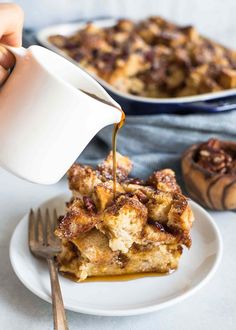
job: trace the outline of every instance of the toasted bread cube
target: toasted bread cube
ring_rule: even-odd
[[[191,247],[191,240],[189,234],[194,219],[192,211],[189,205],[186,197],[179,193],[159,192],[153,196],[146,205],[148,209],[148,218],[161,224],[165,226],[169,230],[178,238],[181,243],[186,245],[187,247]]]
[[[94,187],[98,184],[102,182],[100,178],[100,174],[99,172],[94,170],[89,166],[84,166],[79,164],[75,164],[69,169],[68,174],[69,188],[74,191],[78,192],[82,195],[91,196],[94,190]]]
[[[179,243],[180,241],[180,237],[173,235],[165,230],[160,229],[160,226],[156,226],[155,222],[152,223],[154,224],[146,224],[143,229],[142,237],[138,242],[138,244],[142,245],[153,244],[151,245],[168,244],[172,244]]]
[[[236,86],[236,70],[228,69],[225,68],[221,70],[219,81],[220,85],[227,89],[230,88],[235,88]]]
[[[127,177],[131,170],[133,165],[132,164],[131,160],[127,157],[121,155],[120,153],[116,152],[117,172],[117,177],[122,179],[123,178]],[[103,175],[107,178],[111,179],[113,176],[113,154],[114,153],[110,152],[107,158],[100,164],[99,163],[98,169],[101,173]]]
[[[176,94],[177,97],[191,96],[192,95],[198,94],[198,92],[196,88],[197,87],[191,87],[187,86],[179,90]]]
[[[157,37],[157,41],[161,43],[162,44],[167,45],[174,48],[182,45],[187,42],[187,39],[185,35],[179,32],[175,31],[164,31]]]
[[[130,54],[127,60],[126,61],[124,66],[116,68],[111,74],[109,78],[109,83],[115,86],[116,85],[116,81],[118,80],[122,77],[130,77],[135,75],[140,72],[144,71],[148,66],[149,68],[149,64],[144,62],[144,60],[142,56],[134,53],[135,54]]]
[[[109,180],[111,181],[104,182],[97,185],[94,189],[93,199],[95,200],[97,207],[99,211],[104,211],[105,208],[113,201],[114,197],[113,185],[113,181]],[[117,182],[116,185],[116,195],[121,194],[119,193],[124,193],[124,190],[122,186]]]
[[[170,169],[162,169],[164,170],[157,171],[152,174],[149,178],[147,182],[151,185],[155,187],[156,189],[169,192],[181,192],[181,190],[179,186],[176,181],[175,172]]]
[[[172,71],[171,74],[166,77],[166,85],[169,90],[171,90],[179,87],[182,86],[183,83],[185,79],[185,71],[181,68],[179,68],[176,64],[175,66],[175,70]]]
[[[134,22],[128,19],[120,19],[117,24],[117,29],[123,31],[127,32],[131,32],[133,30],[135,26]]]
[[[193,214],[188,202],[187,198],[181,194],[177,193],[173,194],[173,201],[170,210],[168,214],[168,221],[167,223],[168,227],[175,229],[180,232],[189,232],[192,226],[193,220]]]
[[[138,32],[141,37],[149,44],[153,43],[154,39],[159,35],[161,31],[157,24],[154,23],[150,21],[151,22],[146,22],[140,25]]]
[[[79,233],[82,233],[90,230],[91,229],[98,223],[100,219],[98,215],[92,211],[92,212],[87,210],[84,206],[81,200],[77,199],[75,199],[72,203],[69,208],[69,210],[65,215],[60,221],[56,230],[55,231],[55,235],[61,238],[73,238],[77,237]]]
[[[155,194],[150,199],[146,205],[146,206],[148,210],[148,218],[152,220],[157,221],[162,224],[167,224],[168,218],[168,214],[170,210],[172,203],[172,194],[170,193],[160,191]]]
[[[106,234],[109,238],[109,244],[110,248],[114,251],[118,250],[124,253],[126,253],[136,239],[140,238],[143,227],[147,220],[147,210],[145,206],[139,201],[137,197],[130,197],[123,195],[117,198],[116,202],[105,210],[102,217],[102,222],[98,226],[99,229]]]
[[[188,88],[198,88],[200,84],[201,86],[202,81],[206,75],[208,69],[208,65],[206,64],[202,64],[191,70],[189,77],[187,79],[187,84]]]
[[[222,90],[222,87],[216,82],[212,79],[207,77],[202,81],[202,82],[200,86],[199,87],[199,92],[201,93],[205,93],[214,92]]]
[[[57,258],[58,262],[61,263],[67,264],[71,262],[73,259],[78,257],[78,253],[77,252],[74,248],[74,246],[72,242],[67,239],[63,238],[61,241],[62,250],[61,251]]]
[[[182,28],[182,32],[184,32],[184,33],[187,37],[190,42],[198,43],[200,41],[200,37],[198,32],[195,27],[191,26],[187,26],[187,27]]]
[[[48,38],[49,42],[50,42],[57,47],[62,49],[66,46],[67,38],[66,40],[65,36],[59,35],[55,35],[51,36]]]
[[[95,228],[93,228],[93,229],[86,233],[82,233],[76,238],[72,239],[73,244],[77,247],[82,257],[87,259],[91,262],[99,264],[102,263],[108,264],[113,262],[118,256],[118,252],[113,252],[109,247],[108,242],[108,238],[102,233]]]

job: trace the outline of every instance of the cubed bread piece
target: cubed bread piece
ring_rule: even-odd
[[[64,263],[59,263],[59,271],[72,275],[74,280],[79,281],[84,281],[87,277],[113,275],[133,274],[149,272],[160,273],[168,273],[177,268],[178,266],[179,259],[182,253],[182,249],[181,245],[175,244],[154,246],[150,245],[144,246],[139,246],[138,244],[134,244],[127,254],[120,254],[118,257],[114,256],[114,252],[109,252],[110,249],[107,241],[102,247],[99,253],[99,262],[97,262],[97,254],[95,250],[99,250],[99,245],[96,245],[97,248],[93,249],[94,254],[89,251],[87,255],[89,258],[82,257],[83,251],[78,250],[78,257],[73,259],[68,264]],[[88,251],[85,245],[82,250]],[[89,248],[90,245],[89,240],[87,243]],[[102,257],[107,255],[108,259]]]
[[[117,178],[119,179],[123,179],[127,177],[130,172],[132,168],[132,164],[131,160],[127,157],[121,155],[120,153],[116,152],[117,172]],[[102,163],[98,165],[98,169],[102,175],[103,176],[107,179],[112,179],[113,175],[113,154],[111,151],[108,156]]]
[[[168,220],[168,214],[171,208],[172,204],[172,194],[168,192],[158,191],[160,192],[155,193],[149,200],[146,206],[148,210],[148,219],[150,219],[158,222],[161,224],[166,225]]]
[[[228,88],[235,88],[236,86],[236,70],[229,69],[223,68],[225,69],[222,69],[220,74],[219,81],[220,85],[227,89]]]
[[[198,43],[200,41],[200,37],[198,31],[192,26],[187,26],[181,29],[181,31],[187,36],[188,40],[189,41],[194,43]]]
[[[159,223],[165,226],[169,231],[175,235],[180,236],[181,243],[186,245],[187,247],[191,247],[191,240],[189,234],[193,221],[193,214],[186,197],[179,193],[162,192],[160,191],[155,194],[148,202],[146,206],[148,210],[148,219]]]
[[[222,87],[214,80],[210,78],[206,77],[203,79],[201,85],[199,87],[199,92],[202,93],[216,92],[222,90]]]
[[[75,199],[70,206],[68,211],[65,216],[60,219],[57,229],[55,231],[55,235],[61,238],[73,238],[77,237],[79,233],[82,233],[88,231],[94,227],[100,220],[99,215],[94,212],[93,209],[89,210],[84,206],[82,201],[78,199]],[[89,200],[90,204],[92,203],[92,200]]]
[[[110,204],[111,204],[114,198],[113,183],[112,179],[108,181],[104,182],[97,185],[94,189],[94,191],[93,198],[97,206],[98,211],[104,211],[105,208]],[[118,196],[120,194],[125,192],[122,186],[117,181],[116,186],[116,196]]]
[[[163,44],[173,48],[178,47],[186,43],[187,39],[185,35],[184,34],[177,31],[163,31],[156,39],[156,43],[154,44]]]
[[[79,256],[77,248],[74,248],[74,244],[70,241],[67,239],[63,238],[61,241],[62,250],[61,251],[59,255],[58,253],[57,260],[60,264],[66,264],[66,265],[70,263],[73,259],[78,257]]]
[[[182,86],[185,80],[185,70],[177,65],[173,65],[169,67],[168,74],[165,80],[166,86],[167,89],[171,91],[172,90],[176,89]]]
[[[169,169],[162,169],[164,170],[157,171],[152,174],[147,181],[147,183],[155,187],[156,189],[169,192],[169,191],[174,192],[181,192],[181,190],[178,184],[177,185],[175,174],[173,170]]]
[[[48,38],[49,42],[50,42],[57,47],[61,49],[62,49],[66,46],[67,42],[67,38],[65,36],[61,35],[53,35]]]
[[[173,199],[171,207],[168,213],[168,218],[167,227],[175,229],[180,232],[189,232],[192,226],[193,220],[193,213],[190,207],[186,197],[181,194],[177,193],[173,193]]]
[[[150,244],[154,245],[167,244],[173,244],[180,243],[181,239],[181,237],[176,235],[174,235],[166,231],[166,230],[159,222],[151,220],[148,220],[148,223],[144,226],[141,239],[136,242],[140,245],[145,245]]]
[[[126,32],[130,32],[134,29],[135,25],[136,24],[132,21],[128,19],[120,19],[117,23],[117,27],[116,25],[117,30],[125,31]]]
[[[145,22],[140,24],[138,28],[138,33],[142,38],[146,42],[149,44],[152,44],[156,37],[161,33],[161,29],[158,26],[158,25],[153,22],[149,21],[150,22]]]
[[[124,189],[126,193],[130,193],[135,194],[140,192],[140,191],[149,198],[151,198],[156,191],[156,189],[154,187],[150,186],[144,186],[143,183],[139,184],[134,183],[130,183],[126,181],[124,182],[122,182],[122,186]]]
[[[121,77],[130,77],[135,75],[140,72],[144,71],[145,69],[150,67],[150,63],[145,62],[143,56],[134,53],[129,55],[128,59],[125,61],[125,65],[121,67],[116,68],[111,74],[109,78],[109,83],[115,86],[116,84],[117,79]]]
[[[84,166],[79,164],[75,164],[69,169],[68,174],[69,188],[74,191],[82,195],[91,196],[94,190],[94,187],[98,184],[102,182],[100,178],[100,174],[98,171],[94,170],[89,166]]]
[[[122,195],[116,199],[115,203],[106,209],[103,214],[101,223],[99,223],[97,227],[109,237],[109,247],[114,251],[120,250],[119,251],[126,253],[131,246],[140,236],[142,232],[143,227],[147,220],[147,210],[145,206],[139,201],[137,197],[129,197],[125,195]]]
[[[95,228],[86,233],[79,234],[78,237],[72,240],[73,244],[77,247],[82,257],[89,260],[90,262],[98,264],[109,264],[115,261],[118,257],[119,252],[115,252],[110,249],[108,243],[108,238],[102,233]]]

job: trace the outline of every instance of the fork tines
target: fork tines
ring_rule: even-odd
[[[39,209],[35,213],[31,208],[29,215],[29,237],[28,235],[29,247],[33,254],[42,257],[42,253],[45,253],[45,257],[50,257],[49,254],[54,255],[60,252],[60,245],[61,247],[60,241],[54,234],[57,224],[57,213],[55,209],[53,211],[53,216],[51,216],[48,207],[45,211],[45,215],[43,217],[41,209]],[[48,247],[48,250],[45,249]]]

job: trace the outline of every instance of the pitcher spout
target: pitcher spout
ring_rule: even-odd
[[[123,111],[122,110],[120,106],[112,99],[112,101],[111,102],[110,97],[108,100],[100,97],[94,94],[81,90],[82,93],[89,97],[89,101],[91,104],[89,109],[93,109],[94,115],[97,121],[98,122],[102,123],[102,127],[104,127],[108,125],[118,123],[122,121],[124,117]]]

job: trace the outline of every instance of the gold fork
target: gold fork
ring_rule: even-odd
[[[66,318],[65,311],[58,278],[58,273],[57,268],[55,262],[55,256],[61,252],[61,243],[59,239],[54,235],[54,231],[57,223],[57,214],[55,208],[53,212],[53,217],[50,217],[49,211],[50,210],[46,209],[44,221],[43,220],[42,213],[39,208],[36,214],[31,208],[29,216],[28,242],[30,251],[35,257],[40,258],[46,259],[48,264],[50,275],[51,286],[52,296],[53,314],[54,324],[54,330],[68,330],[67,322]]]

